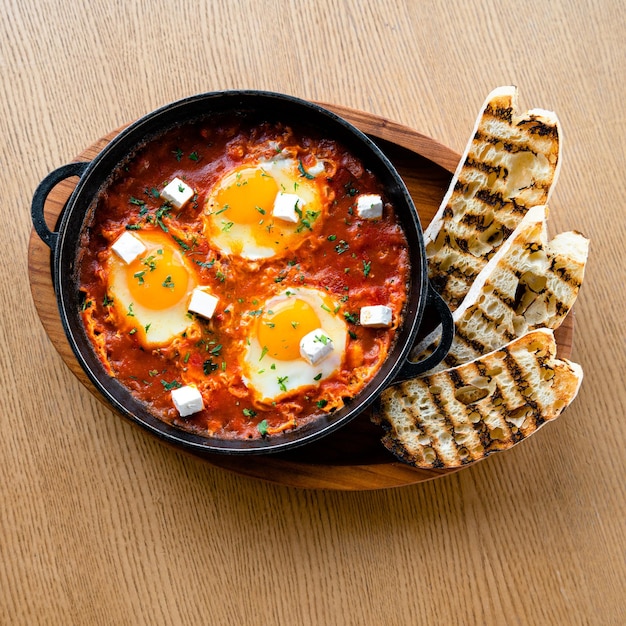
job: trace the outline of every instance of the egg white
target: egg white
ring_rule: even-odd
[[[140,304],[130,291],[130,282],[138,280],[126,264],[114,254],[109,255],[107,266],[108,282],[108,292],[113,301],[114,312],[117,318],[119,328],[134,334],[142,345],[149,348],[165,345],[186,331],[195,319],[189,314],[187,309],[191,294],[197,283],[194,271],[171,239],[166,234],[156,232],[134,235],[146,245],[146,252],[139,257],[146,259],[152,256],[159,262],[163,251],[169,248],[174,258],[185,267],[187,274],[187,283],[182,296],[176,303],[166,308],[151,308]]]
[[[324,168],[321,161],[310,168],[315,174],[304,175],[299,160],[279,156],[271,160],[253,160],[226,173],[211,190],[206,205],[205,218],[209,239],[225,254],[238,256],[251,260],[270,258],[298,247],[316,225],[321,224],[324,214],[324,209],[321,190]],[[265,175],[272,177],[276,183],[278,192],[297,195],[302,199],[298,206],[302,211],[305,222],[292,223],[272,217],[271,207],[264,207],[263,212],[259,211],[257,223],[238,223],[229,207],[220,206],[217,195],[222,190],[237,184],[242,172],[248,172],[256,170],[261,171]]]
[[[264,306],[264,311],[270,311],[286,300],[296,298],[307,302],[314,310],[318,316],[323,330],[332,339],[334,350],[320,362],[313,366],[303,358],[283,360],[272,357],[265,346],[260,345],[255,326],[251,327],[242,365],[244,383],[253,390],[258,400],[265,401],[275,400],[297,389],[314,385],[329,377],[340,368],[345,353],[348,331],[345,321],[335,312],[338,307],[329,299],[328,295],[311,288],[291,288],[269,299]]]

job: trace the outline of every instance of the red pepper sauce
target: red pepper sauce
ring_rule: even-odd
[[[118,168],[93,203],[90,224],[84,231],[78,260],[80,289],[84,296],[83,317],[86,331],[106,369],[163,421],[190,432],[224,438],[256,438],[296,427],[340,408],[372,379],[386,358],[402,319],[410,271],[406,237],[381,184],[356,158],[332,140],[300,134],[289,127],[266,123],[251,126],[243,119],[204,120],[171,129],[138,149]],[[244,375],[245,352],[268,299],[279,293],[303,288],[317,290],[335,304],[331,313],[345,323],[345,344],[339,368],[326,378],[271,398],[261,397]],[[294,185],[314,185],[321,202],[316,211],[300,215],[299,236],[274,256],[253,260],[224,252],[207,229],[208,201],[216,185],[233,169],[278,157],[297,162],[300,179]],[[139,327],[140,321],[116,308],[110,265],[112,243],[126,230],[138,235],[154,233],[169,240],[183,257],[194,280],[220,299],[212,319],[189,314],[188,327],[157,346],[145,344],[151,333]],[[172,403],[171,389],[190,384],[202,391],[204,410],[182,418]],[[392,307],[394,320],[391,328],[368,328],[358,325],[360,307],[378,304]],[[192,199],[179,210],[163,200],[159,191],[176,176],[195,191]],[[382,219],[360,219],[355,208],[359,194],[380,194],[385,204]]]

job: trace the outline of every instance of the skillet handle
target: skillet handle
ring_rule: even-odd
[[[426,307],[433,306],[439,315],[441,332],[439,343],[434,352],[424,359],[418,362],[414,362],[407,360],[399,371],[393,382],[396,383],[420,376],[440,363],[445,357],[450,349],[454,336],[454,322],[452,314],[448,306],[439,294],[429,282]]]
[[[46,222],[44,212],[45,203],[48,196],[54,187],[62,181],[73,176],[82,176],[90,162],[72,162],[58,168],[49,173],[40,183],[34,193],[31,205],[31,218],[35,230],[44,243],[54,251],[58,237],[58,233],[50,230]]]

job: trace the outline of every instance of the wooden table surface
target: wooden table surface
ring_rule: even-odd
[[[2,299],[0,367],[0,624],[392,624],[626,624],[626,401],[625,372],[626,118],[626,25],[622,3],[615,0],[552,2],[417,2],[394,0],[226,2],[8,0],[4,2],[0,29],[0,180]],[[159,106],[193,93],[232,88],[266,89],[350,107],[406,125],[461,153],[485,96],[494,86],[517,84],[521,106],[556,110],[564,129],[563,168],[551,202],[550,234],[575,228],[592,239],[585,282],[576,305],[573,359],[584,366],[585,379],[578,399],[560,418],[514,449],[442,478],[393,489],[358,491],[299,489],[240,475],[166,447],[117,416],[87,391],[62,361],[41,324],[30,291],[27,267],[31,196],[39,181],[99,138]]]

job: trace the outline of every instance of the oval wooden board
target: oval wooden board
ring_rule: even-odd
[[[422,470],[399,462],[380,444],[381,430],[370,422],[366,411],[344,428],[319,441],[286,453],[247,457],[214,455],[201,457],[212,464],[236,473],[294,487],[345,490],[370,490],[408,485],[451,474],[458,470]],[[339,106],[322,104],[351,122],[372,138],[390,158],[404,179],[415,202],[423,228],[430,221],[438,208],[460,158],[459,154],[430,138],[411,129],[374,115]],[[68,343],[60,321],[51,275],[51,251],[32,230],[29,243],[29,279],[36,309],[48,336],[66,364],[85,386],[101,401],[106,402],[90,381],[77,362]],[[68,179],[56,186],[48,197],[45,208],[46,219],[52,230],[78,179]],[[571,314],[556,334],[561,358],[571,354],[574,322]],[[102,138],[79,154],[76,161],[90,161],[118,133],[120,129]]]

